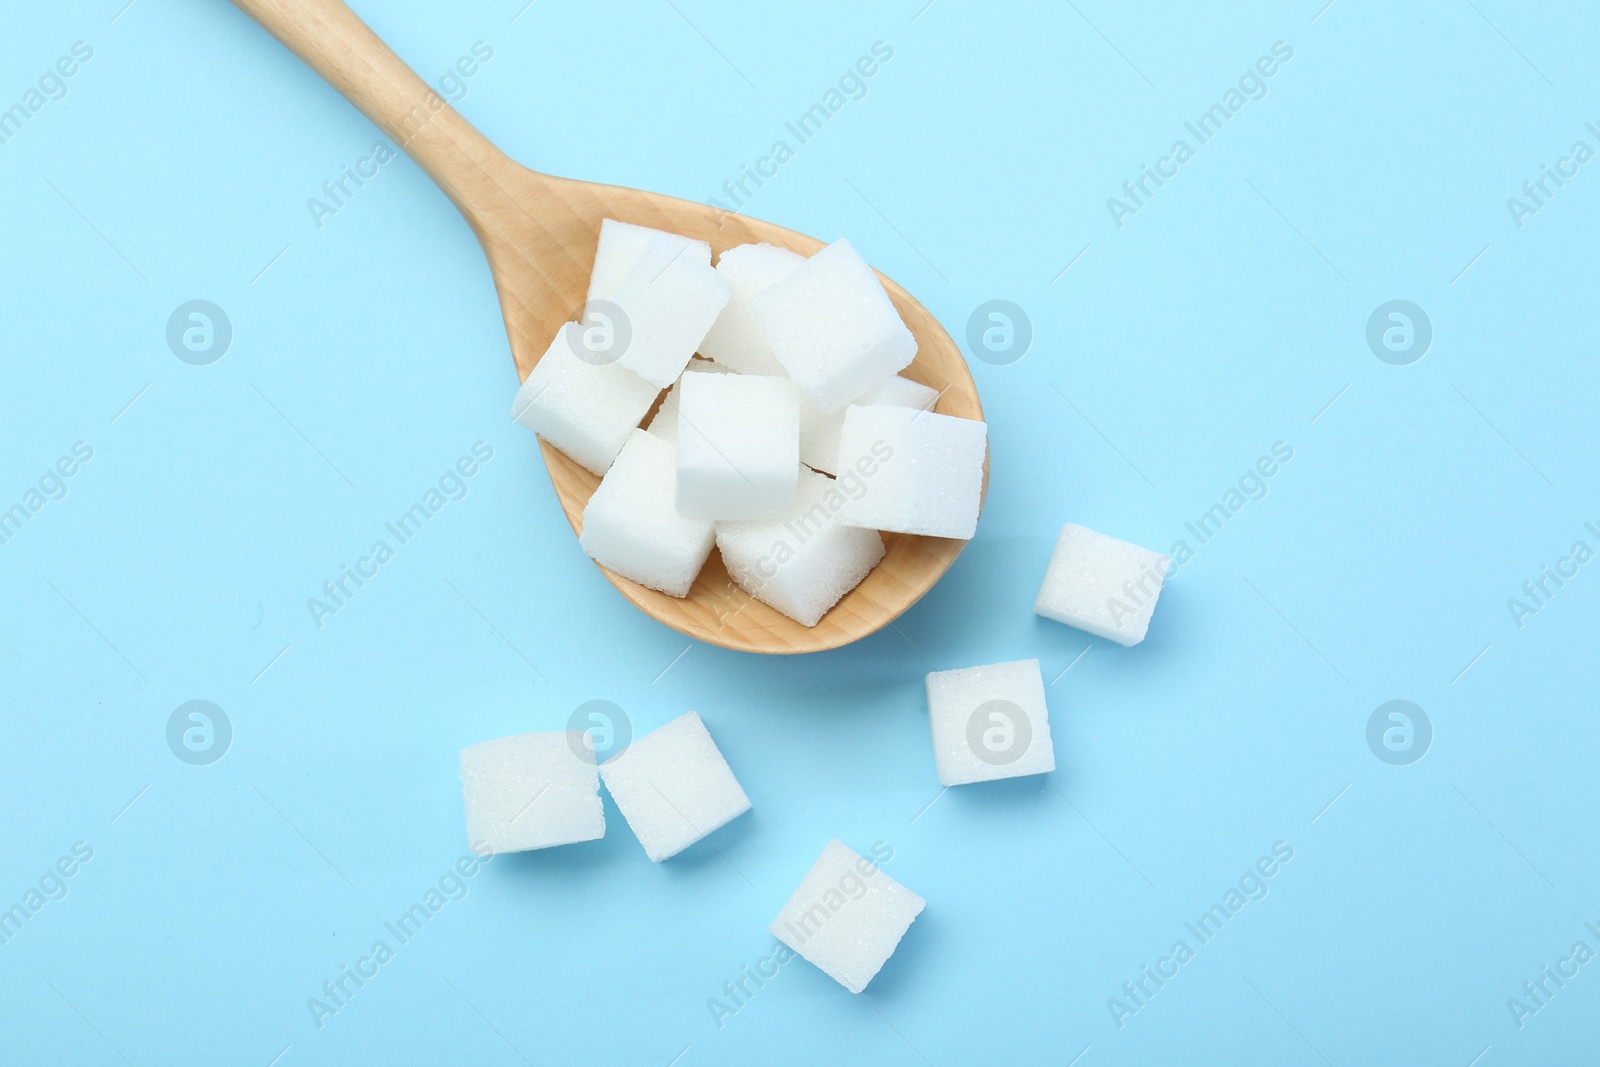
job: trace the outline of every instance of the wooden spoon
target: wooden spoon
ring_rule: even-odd
[[[453,200],[483,245],[495,281],[518,376],[525,379],[563,323],[577,319],[584,303],[601,220],[610,218],[706,240],[716,253],[749,242],[767,242],[809,257],[825,242],[769,223],[656,193],[544,175],[510,160],[445,102],[339,0],[232,0],[353,103],[414,159]],[[767,653],[801,653],[836,648],[877,631],[909,608],[951,565],[965,541],[885,533],[886,557],[814,627],[805,627],[738,589],[715,551],[685,599],[670,597],[600,568],[613,585],[640,610],[688,636],[731,649]],[[975,386],[958,347],[930,312],[892,281],[880,275],[888,294],[918,343],[918,355],[905,375],[941,391],[935,411],[978,421],[984,418]],[[574,531],[581,530],[582,510],[600,479],[548,444],[540,442],[553,486]]]

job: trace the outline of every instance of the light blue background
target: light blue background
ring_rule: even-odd
[[[10,506],[79,439],[95,456],[0,552],[0,686],[7,713],[0,786],[0,901],[9,906],[78,840],[95,855],[0,953],[0,1062],[100,1064],[569,1063],[1560,1063],[1592,1055],[1600,1020],[1600,962],[1590,963],[1519,1029],[1505,1003],[1600,923],[1595,643],[1600,564],[1592,563],[1518,629],[1505,603],[1600,520],[1593,456],[1599,163],[1590,163],[1519,230],[1505,202],[1600,120],[1600,16],[1577,0],[1186,4],[813,3],[782,8],[718,1],[358,3],[376,30],[431,81],[480,40],[494,49],[458,107],[518,160],[553,173],[711,198],[879,39],[895,57],[751,202],[750,213],[856,246],[925,302],[958,339],[977,304],[1004,297],[1027,309],[1036,337],[1020,363],[972,365],[990,420],[993,476],[979,533],[944,580],[893,628],[829,655],[767,660],[695,644],[633,611],[584,558],[556,506],[533,437],[507,419],[515,379],[487,267],[461,217],[408,159],[396,159],[318,230],[305,201],[379,140],[370,124],[246,18],[220,0],[78,1],[7,7],[0,36],[0,108],[81,39],[95,56],[0,152],[5,340],[0,506]],[[492,862],[320,1030],[305,1006],[465,851],[455,751],[482,739],[560,726],[594,697],[617,702],[641,731],[697,708],[751,795],[756,810],[670,863],[650,865],[611,804],[603,841]],[[830,836],[861,850],[886,841],[889,872],[930,903],[864,997],[796,961],[718,1029],[705,1002],[769,950],[768,924]],[[1145,644],[1122,650],[1030,613],[1055,530],[1068,519],[1163,551],[1278,440],[1295,455],[1166,588]],[[1042,660],[1057,742],[1054,775],[939,792],[925,721],[924,672],[1027,657]],[[480,439],[495,458],[321,630],[304,604]],[[1295,56],[1136,216],[1115,227],[1105,202],[1281,39]],[[1295,858],[1120,1029],[1106,1005],[1279,840]],[[220,363],[190,367],[165,346],[167,316],[193,297],[225,307],[236,335]],[[1366,348],[1368,314],[1394,297],[1422,305],[1436,334],[1420,363],[1390,367]],[[1436,735],[1420,763],[1388,766],[1366,746],[1367,716],[1394,697],[1425,708]],[[190,767],[167,749],[167,716],[197,697],[224,707],[235,735],[220,763]]]

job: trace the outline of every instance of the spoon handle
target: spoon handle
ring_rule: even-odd
[[[504,154],[459,114],[392,51],[347,5],[339,0],[231,0],[237,6],[280,41],[370,119],[431,176],[475,226],[508,195],[492,176],[509,164]]]

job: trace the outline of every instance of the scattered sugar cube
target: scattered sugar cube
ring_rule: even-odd
[[[842,525],[836,519],[848,499],[847,493],[861,491],[862,484],[854,474],[838,482],[811,471],[801,470],[795,505],[782,521],[720,522],[716,525],[716,541],[727,569],[739,587],[763,602],[810,628],[849,591],[859,584],[886,553],[878,531]]]
[[[680,383],[676,505],[681,515],[710,520],[750,520],[775,518],[787,514],[794,502],[799,468],[798,449],[799,396],[792,383],[784,378],[733,374],[696,374],[686,375]]]
[[[879,866],[835,840],[831,840],[771,926],[769,932],[853,993],[861,993],[890,957],[916,916],[924,909],[926,901],[884,873]]]
[[[714,543],[713,525],[708,521],[682,517],[674,505],[676,458],[674,446],[643,430],[634,430],[584,509],[580,545],[591,558],[616,574],[677,597],[686,596]]]
[[[867,484],[864,492],[847,504],[841,522],[887,531],[966,539],[973,536],[981,504],[987,424],[928,412],[909,412],[906,408],[877,405],[848,407],[839,441],[839,472],[855,470]]]
[[[599,772],[618,807],[652,862],[659,862],[676,854],[752,808],[749,800],[696,712],[690,712],[635,740],[629,747],[603,764]]]
[[[579,323],[566,323],[517,392],[513,405],[513,417],[590,471],[601,475],[609,468],[628,436],[638,425],[659,392],[654,385],[613,363],[594,363],[585,358],[585,329]]]
[[[1044,688],[1038,660],[1026,660],[926,674],[926,687],[935,760],[941,785],[949,786],[1051,772],[1055,767]]]
[[[679,240],[652,236],[636,264],[619,287],[613,300],[623,319],[615,328],[623,338],[617,363],[663,389],[676,381],[729,298],[728,283]]]
[[[768,243],[742,245],[724,252],[718,258],[716,270],[728,282],[731,294],[728,303],[700,345],[701,354],[739,373],[783,376],[784,371],[774,355],[756,319],[752,304],[753,298],[787,276],[806,259],[798,254]]]
[[[606,830],[593,752],[585,745],[582,731],[556,731],[523,734],[479,743],[459,751],[468,843],[476,852],[486,848],[495,854],[530,850],[601,838]]]
[[[755,316],[777,360],[813,406],[825,413],[836,411],[911,363],[918,349],[914,337],[899,316],[877,276],[848,242],[841,239],[821,250],[751,301]]]
[[[685,249],[686,254],[707,267],[711,265],[711,249],[707,242],[693,240],[679,235],[605,218],[601,225],[587,296],[589,302],[604,301],[613,302],[624,280],[639,262],[646,248],[653,239],[665,240]]]
[[[808,467],[830,474],[838,474],[838,446],[846,409],[824,414],[808,402],[802,401],[800,417],[800,458]],[[927,411],[932,409],[939,395],[939,391],[901,376],[894,376],[851,402],[863,406],[886,405]]]
[[[678,409],[679,389],[677,383],[663,395],[661,405],[646,427],[653,434],[666,441],[676,444],[678,437],[679,420]],[[684,374],[699,373],[734,373],[727,368],[704,359],[694,358],[685,368]]]
[[[1126,646],[1136,645],[1144,639],[1167,571],[1169,557],[1071,523],[1062,526],[1035,604],[1036,613]]]

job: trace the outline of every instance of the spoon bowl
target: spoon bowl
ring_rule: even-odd
[[[492,144],[424,83],[340,0],[232,0],[372,119],[440,185],[470,223],[485,251],[497,289],[518,378],[525,379],[562,325],[581,316],[602,219],[610,218],[707,241],[716,254],[745,243],[766,242],[809,257],[826,242],[773,224],[662,194],[546,175],[517,164]],[[672,597],[600,568],[610,582],[641,611],[691,637],[722,647],[758,653],[803,653],[840,647],[885,627],[914,603],[947,571],[966,541],[886,532],[884,560],[813,627],[805,627],[739,589],[714,550],[685,599]],[[958,347],[929,311],[891,280],[880,274],[886,292],[919,345],[916,359],[902,374],[939,391],[936,412],[979,421],[983,416],[977,390]],[[575,532],[581,531],[582,510],[601,479],[543,441],[539,442],[558,499]]]

